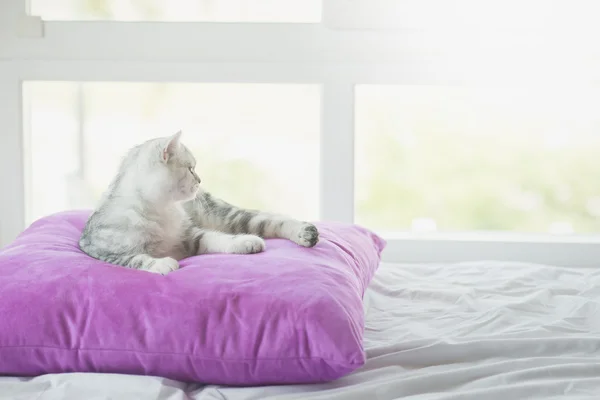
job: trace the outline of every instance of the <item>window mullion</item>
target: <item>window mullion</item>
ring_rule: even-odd
[[[352,82],[337,82],[327,82],[323,85],[322,108],[321,157],[321,219],[352,223],[354,218],[354,86]]]
[[[2,157],[0,157],[0,182],[2,182],[0,200],[0,245],[5,245],[14,239],[23,228],[25,203],[22,140],[21,131],[22,99],[20,79],[11,67],[10,63],[0,64],[0,121],[2,121],[2,131],[0,135],[0,149],[2,149]]]

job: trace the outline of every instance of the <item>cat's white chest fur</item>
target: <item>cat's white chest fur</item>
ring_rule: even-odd
[[[156,247],[152,250],[156,257],[171,257],[179,260],[186,257],[186,252],[182,242],[182,238],[187,227],[188,220],[184,210],[178,204],[161,212],[152,227],[151,231]]]

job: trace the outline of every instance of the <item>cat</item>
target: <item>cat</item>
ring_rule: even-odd
[[[152,139],[129,150],[98,206],[87,221],[79,243],[80,249],[93,258],[114,264],[164,275],[179,268],[179,260],[192,256],[210,253],[224,253],[247,254],[262,252],[265,248],[264,238],[285,238],[305,247],[314,247],[319,241],[319,232],[313,224],[296,220],[281,215],[238,208],[211,195],[200,187],[200,179],[195,170],[196,161],[192,154],[181,141],[181,131],[171,136]]]

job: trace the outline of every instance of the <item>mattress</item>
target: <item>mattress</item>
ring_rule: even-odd
[[[403,399],[419,400],[494,399],[598,399],[600,389],[600,269],[578,269],[515,263],[480,262],[475,263],[424,265],[382,264],[367,293],[365,302],[366,320],[365,344],[368,358],[366,365],[351,375],[326,384],[236,388],[182,383],[157,377],[98,374],[70,374],[48,375],[34,378],[0,377],[0,399],[64,399],[69,400],[92,399],[132,400],[137,399],[181,400],[320,399],[326,400]]]

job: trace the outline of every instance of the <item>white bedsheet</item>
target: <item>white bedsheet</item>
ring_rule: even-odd
[[[369,360],[362,369],[340,380],[327,384],[246,388],[188,385],[160,378],[101,374],[65,374],[26,378],[0,377],[0,399],[71,400],[97,399],[126,400],[144,399],[171,400],[193,399],[200,400],[300,399],[351,400],[398,399],[427,400],[471,399],[475,400],[558,399],[600,399],[600,269],[571,269],[532,265],[490,262],[447,265],[382,265],[370,288],[365,341]]]

